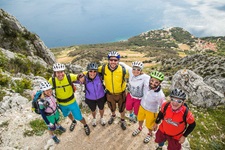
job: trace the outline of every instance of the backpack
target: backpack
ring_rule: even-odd
[[[183,121],[179,123],[183,123],[184,121],[185,125],[185,130],[187,125],[186,119],[188,112],[189,109],[186,103],[184,103],[185,108],[186,107],[183,117]],[[163,111],[163,119],[166,114],[166,111],[170,103],[171,102],[169,102],[165,104]]]
[[[76,87],[71,80],[70,74],[66,74],[67,79],[69,83],[70,86],[71,84],[71,88],[72,86],[74,93],[76,91]],[[54,89],[56,89],[56,86],[55,77],[52,77],[53,90]]]
[[[124,66],[120,64],[119,64],[122,68],[123,77],[122,75],[123,80],[121,84],[121,87],[122,85],[125,81],[126,70]],[[106,64],[105,64],[101,66],[103,67],[102,68],[101,72],[102,76],[102,80],[104,80],[105,70],[105,68]]]
[[[40,90],[36,92],[32,101],[32,110],[37,114],[41,114],[40,111],[39,105],[39,101],[42,101],[43,103],[44,100],[40,98],[42,94],[42,91]]]

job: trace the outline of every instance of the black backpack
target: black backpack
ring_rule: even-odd
[[[32,109],[35,113],[40,114],[39,101],[42,101],[43,103],[44,100],[40,98],[42,94],[42,91],[40,90],[36,92],[32,101]]]

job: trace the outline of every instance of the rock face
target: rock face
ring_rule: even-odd
[[[194,73],[193,71],[184,69],[185,70],[180,70],[173,76],[172,81],[171,89],[178,88],[184,90],[188,96],[188,98],[194,105],[204,107],[209,107],[216,106],[221,104],[225,104],[224,96],[223,93],[221,93],[214,88],[204,83],[203,78]]]
[[[22,26],[16,18],[6,12],[2,9],[0,9],[0,38],[1,42],[0,43],[0,47],[9,50],[13,52],[21,53],[27,56],[33,57],[34,60],[36,55],[37,56],[41,58],[48,64],[52,65],[56,61],[54,56],[52,52],[47,48],[43,42],[37,35],[30,32],[24,27]]]

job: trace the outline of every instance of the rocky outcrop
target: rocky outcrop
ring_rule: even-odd
[[[31,56],[31,59],[36,59],[35,55],[43,59],[46,63],[51,65],[55,62],[55,58],[52,52],[48,49],[44,43],[36,34],[29,32],[26,28],[22,26],[16,18],[6,12],[2,9],[0,9],[0,38],[1,42],[0,43],[0,47],[9,50],[13,52],[21,53],[27,56]]]
[[[182,70],[180,70],[173,76],[172,81],[171,89],[177,88],[181,89],[186,92],[186,93],[188,96],[188,100],[190,100],[192,104],[193,104],[196,106],[205,107],[209,107],[216,106],[221,104],[225,104],[225,101],[223,93],[221,93],[214,88],[204,83],[203,78],[194,73],[193,71],[184,69]]]

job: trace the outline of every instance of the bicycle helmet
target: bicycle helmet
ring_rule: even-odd
[[[132,61],[132,67],[138,67],[142,70],[144,66],[142,62],[138,61],[134,61],[133,63]]]
[[[164,74],[160,72],[156,71],[154,71],[150,73],[150,76],[153,78],[155,78],[161,81],[165,80],[164,79]]]
[[[44,81],[40,83],[40,89],[41,91],[45,91],[51,89],[52,89],[52,85],[48,82],[46,81]]]
[[[178,89],[175,89],[171,91],[170,96],[171,97],[178,98],[184,100],[186,99],[186,95],[182,90]]]
[[[119,53],[115,51],[112,51],[108,53],[108,59],[110,59],[110,57],[117,57],[115,58],[120,59],[120,54]]]
[[[56,71],[64,71],[65,69],[65,65],[63,64],[57,63],[53,65],[53,69],[54,73]]]
[[[93,63],[89,63],[87,66],[87,70],[98,70],[98,66],[97,63],[93,62],[95,63],[91,62]]]

